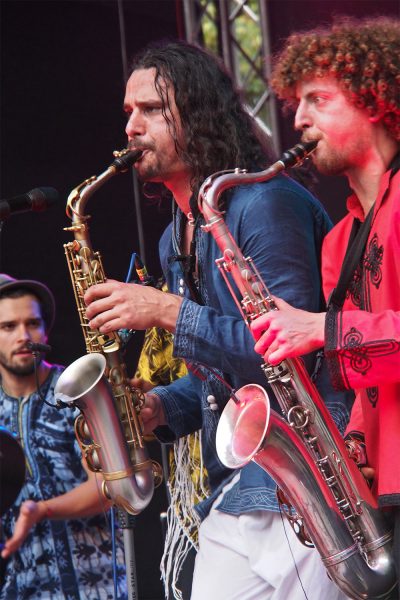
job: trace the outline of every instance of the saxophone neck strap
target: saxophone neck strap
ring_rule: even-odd
[[[179,253],[180,248],[183,237],[183,232],[185,224],[184,215],[183,211],[181,214],[179,240],[176,239],[177,206],[174,201],[173,208],[173,228],[174,246],[178,249],[178,253],[167,260],[170,262],[180,262],[183,277],[191,298],[193,300],[200,305],[204,305],[203,301],[197,286],[195,278],[196,264],[196,236],[198,232],[198,227],[201,215],[198,211],[192,223],[193,229],[193,235],[190,245],[189,254],[183,254]]]
[[[328,310],[332,309],[339,312],[343,306],[348,288],[351,280],[362,258],[371,227],[374,206],[372,206],[366,218],[362,224],[359,219],[354,218],[353,223],[345,256],[337,285],[332,292],[328,302]]]

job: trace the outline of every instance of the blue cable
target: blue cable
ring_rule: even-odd
[[[135,252],[131,254],[131,257],[129,266],[128,273],[125,280],[125,283],[129,283],[131,281],[132,275],[133,270],[134,270],[136,258],[137,254]]]
[[[117,600],[117,577],[116,554],[116,547],[115,524],[115,512],[112,506],[110,510],[111,524],[111,528],[112,550],[112,558],[113,574],[114,592],[114,596],[115,600]]]

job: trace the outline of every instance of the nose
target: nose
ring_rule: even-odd
[[[295,114],[295,118],[294,125],[296,130],[303,130],[309,127],[311,127],[312,123],[310,114],[307,105],[304,101],[300,101]]]
[[[23,342],[30,341],[31,337],[29,329],[25,324],[21,324],[18,328],[17,336],[19,342]]]
[[[128,139],[133,139],[134,137],[143,135],[145,131],[144,126],[144,120],[139,110],[135,109],[131,112],[125,130]]]

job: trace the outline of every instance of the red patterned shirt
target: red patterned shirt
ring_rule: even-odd
[[[364,433],[369,463],[375,469],[374,490],[381,506],[400,505],[400,256],[400,172],[387,171],[382,178],[378,196],[375,203],[372,223],[363,258],[351,282],[343,308],[335,318],[327,319],[325,351],[334,385],[339,388],[352,388],[356,390],[356,398],[351,419],[347,431]],[[327,299],[338,281],[354,217],[364,220],[362,208],[356,196],[352,194],[347,201],[348,214],[325,238],[323,249],[322,270],[325,295]]]

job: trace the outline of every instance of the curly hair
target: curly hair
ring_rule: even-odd
[[[314,77],[334,76],[348,99],[353,105],[366,110],[370,116],[378,115],[391,136],[400,141],[400,20],[389,17],[358,19],[342,16],[336,19],[331,27],[323,27],[290,35],[283,50],[275,57],[271,80],[271,85],[279,97],[285,100],[288,107],[294,104],[296,83]]]
[[[250,170],[258,170],[264,168],[267,160],[271,159],[269,147],[258,132],[251,117],[244,108],[239,93],[235,90],[231,78],[217,58],[203,49],[182,41],[163,41],[150,44],[135,56],[131,65],[131,70],[156,68],[155,86],[162,101],[162,111],[170,129],[177,153],[189,167],[192,174],[192,191],[197,192],[202,182],[216,171],[238,167]],[[170,83],[172,87],[184,134],[185,148],[179,143],[176,133],[176,126],[170,111]],[[164,81],[168,84],[165,90]]]

